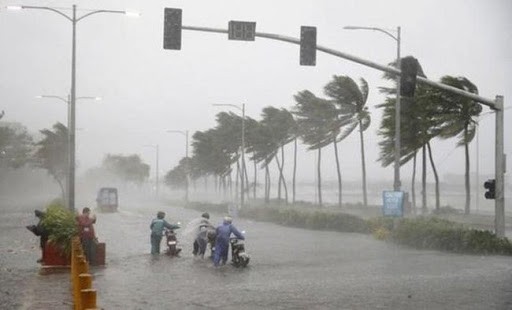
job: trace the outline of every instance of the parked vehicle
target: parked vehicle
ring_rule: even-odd
[[[109,187],[104,187],[99,190],[97,196],[96,200],[97,204],[97,208],[102,212],[117,212],[118,207],[119,203],[118,194],[117,188]]]
[[[245,249],[244,240],[242,240],[235,238],[230,238],[231,249],[232,259],[232,265],[238,268],[239,267],[245,267],[249,264],[250,256],[246,253]]]
[[[167,247],[166,254],[170,256],[178,256],[182,249],[178,247],[178,243],[175,231],[172,229],[167,229],[167,227],[164,231],[164,234],[166,238],[166,243]]]

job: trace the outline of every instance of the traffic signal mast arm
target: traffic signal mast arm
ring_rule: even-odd
[[[318,45],[317,44],[316,49],[325,53],[370,67],[391,74],[400,75],[401,71],[396,68],[390,66],[386,66],[345,53],[329,48]],[[490,99],[485,98],[475,94],[444,84],[429,80],[425,78],[418,76],[417,81],[460,95],[488,106],[493,109],[500,110],[495,101]],[[270,33],[256,32],[254,36],[275,40],[296,44],[300,46],[300,39],[287,36],[274,34]],[[224,29],[204,27],[188,26],[183,25],[181,29],[204,32],[223,33],[228,34],[228,30]]]

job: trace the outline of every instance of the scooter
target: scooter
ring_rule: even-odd
[[[245,267],[249,264],[250,257],[245,251],[245,249],[244,240],[243,240],[236,238],[230,238],[232,260],[231,264],[236,267]]]
[[[164,231],[164,235],[165,233],[167,247],[166,254],[170,256],[178,256],[182,249],[177,246],[178,244],[177,238],[174,229],[167,229],[167,227]]]

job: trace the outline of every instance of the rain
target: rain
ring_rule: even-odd
[[[105,245],[105,264],[89,266],[99,309],[512,309],[512,266],[507,246],[512,238],[511,189],[506,154],[511,152],[509,134],[512,63],[512,5],[507,1],[359,1],[220,1],[18,0],[0,0],[0,237],[0,309],[71,309],[74,304],[69,268],[47,268],[38,237],[32,232],[38,223],[34,210],[50,213],[56,203],[72,218],[88,206],[97,220],[92,227],[97,241]],[[231,218],[233,227],[243,233],[247,267],[234,266],[230,246],[226,265],[214,266],[214,244],[208,243],[204,257],[192,253],[204,211],[215,229]],[[464,225],[465,235],[501,237],[497,251],[465,242],[431,247],[425,234],[417,244],[405,243],[411,233],[398,234],[411,221],[434,218],[432,225]],[[152,254],[150,225],[160,211],[175,229],[179,254],[169,256],[167,239],[163,235],[159,254]],[[457,93],[444,89],[445,85],[462,90]]]

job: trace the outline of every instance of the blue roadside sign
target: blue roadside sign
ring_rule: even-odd
[[[403,215],[404,192],[400,191],[383,191],[383,216],[402,217]]]

